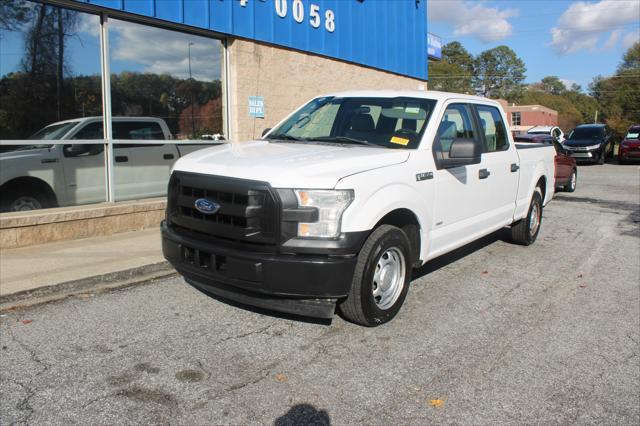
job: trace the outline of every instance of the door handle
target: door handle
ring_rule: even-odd
[[[486,169],[480,169],[479,172],[479,179],[485,179],[489,177],[491,173]]]
[[[128,157],[126,156],[116,156],[115,158],[115,162],[119,163],[122,162],[128,162]]]
[[[510,167],[511,172],[517,172],[519,170],[519,166],[515,163],[512,163]]]
[[[58,161],[58,159],[56,158],[50,158],[46,159],[42,159],[41,161],[41,164],[57,163]]]
[[[163,157],[165,160],[169,160],[174,159],[174,155],[172,154],[164,154]]]

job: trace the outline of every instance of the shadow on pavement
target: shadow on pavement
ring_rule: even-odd
[[[502,241],[511,243],[510,228],[503,228],[499,230],[453,251],[438,257],[428,262],[420,268],[414,270],[413,273],[412,280],[415,280],[451,264],[461,259],[498,241]]]
[[[319,426],[327,426],[331,425],[330,416],[325,410],[318,410],[313,406],[309,404],[298,404],[290,408],[288,412],[274,421],[274,426],[310,425]]]

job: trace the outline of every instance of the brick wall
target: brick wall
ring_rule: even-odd
[[[263,129],[273,126],[299,106],[314,97],[334,91],[369,89],[400,89],[411,90],[426,89],[426,81],[419,80],[311,54],[257,43],[236,39],[229,41],[230,108],[232,112],[232,141],[244,141],[261,137]],[[265,104],[265,118],[251,118],[248,109],[248,100],[249,96],[263,96]]]

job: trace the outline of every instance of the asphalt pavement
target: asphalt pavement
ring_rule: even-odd
[[[176,277],[102,294],[83,294],[66,300],[0,313],[0,424],[358,424],[640,424],[640,167],[611,165],[580,167],[576,193],[561,193],[545,210],[539,241],[527,248],[510,244],[506,229],[432,262],[417,271],[404,306],[395,320],[376,329],[356,326],[336,316],[331,323],[304,321],[231,306],[203,295]]]

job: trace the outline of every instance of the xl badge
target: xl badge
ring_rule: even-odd
[[[204,198],[200,198],[195,201],[195,209],[204,214],[215,214],[219,210],[221,206],[215,202]]]

